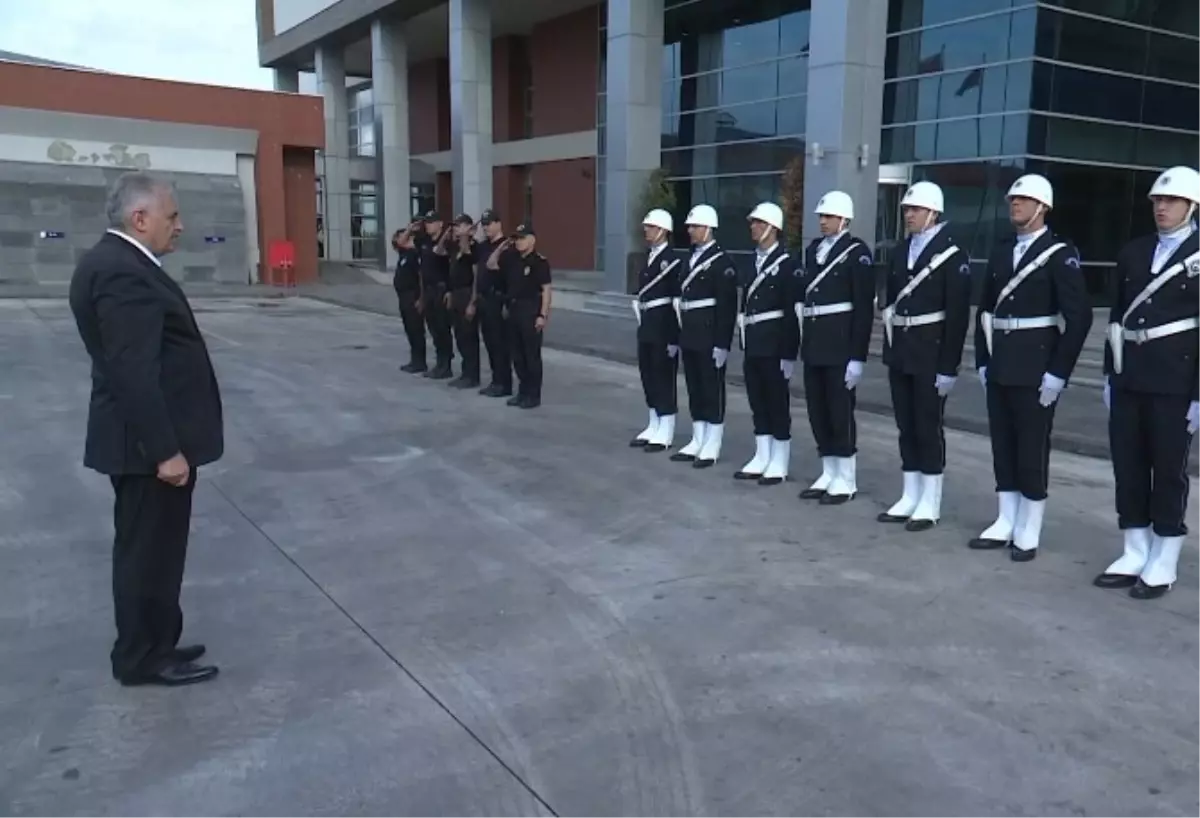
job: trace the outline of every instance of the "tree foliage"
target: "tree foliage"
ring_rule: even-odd
[[[794,156],[784,168],[779,203],[785,215],[785,245],[790,248],[798,248],[802,240],[802,230],[804,215],[803,193],[804,189],[804,155]]]
[[[674,184],[669,177],[668,170],[659,167],[648,176],[643,188],[639,203],[640,210],[637,216],[638,221],[634,228],[635,235],[640,240],[642,235],[641,228],[641,218],[652,209],[661,208],[673,214],[677,201]]]

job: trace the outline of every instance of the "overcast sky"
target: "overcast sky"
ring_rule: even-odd
[[[0,49],[123,74],[247,88],[271,89],[273,84],[271,71],[258,67],[255,0],[156,0],[146,3],[121,4],[94,0],[0,0]]]

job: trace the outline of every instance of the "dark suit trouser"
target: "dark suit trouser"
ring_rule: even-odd
[[[755,436],[768,435],[777,440],[785,441],[791,439],[791,426],[789,381],[784,377],[781,367],[781,359],[777,357],[746,356],[743,361],[745,384],[752,414]]]
[[[470,319],[465,312],[470,299],[470,293],[457,296],[451,312],[453,333],[456,345],[462,361],[461,368],[461,377],[468,379],[478,381],[480,377],[480,360],[478,310]]]
[[[896,424],[899,432],[899,447],[903,471],[934,475],[943,474],[945,464],[944,414],[946,399],[940,396],[935,387],[936,372],[931,371],[917,375],[906,374],[896,369],[889,369],[889,382]]]
[[[453,358],[452,322],[450,312],[445,306],[441,294],[435,297],[427,296],[424,309],[424,317],[433,343],[437,364],[449,364]]]
[[[855,391],[847,389],[845,383],[845,366],[813,366],[805,365],[803,375],[807,410],[814,439],[821,457],[848,458],[856,454]]]
[[[692,420],[723,425],[726,403],[725,367],[718,369],[713,360],[711,347],[703,350],[681,350],[689,400],[689,410]]]
[[[1039,402],[1039,388],[1026,386],[1009,386],[987,383],[986,389],[989,427],[997,492],[1018,492],[1031,501],[1045,500],[1047,496],[1050,442],[1055,406],[1042,407]]]
[[[1190,400],[1188,396],[1141,393],[1112,388],[1109,421],[1110,446],[1116,486],[1116,508],[1121,529],[1152,526],[1154,533],[1161,537],[1185,536],[1188,530],[1185,521],[1190,486],[1187,468],[1191,447],[1186,418]]]
[[[519,303],[515,306],[510,306],[508,320],[510,344],[514,369],[519,382],[518,389],[519,394],[539,400],[541,398],[543,375],[542,350],[543,333],[536,328],[536,322],[540,301],[527,305]]]
[[[638,342],[638,366],[647,407],[654,410],[661,416],[673,415],[677,413],[677,392],[678,358],[669,355],[666,343],[648,342]]]
[[[114,514],[113,591],[117,638],[111,653],[113,676],[119,679],[158,671],[168,664],[182,632],[183,618],[179,602],[187,548],[195,477],[194,473],[186,487],[173,487],[151,475],[119,475],[111,478],[115,494]]]
[[[418,293],[398,293],[400,312],[406,337],[410,347],[410,362],[424,364],[426,360],[426,347],[425,324],[422,313],[416,307]]]
[[[503,316],[503,305],[501,301],[487,296],[481,296],[478,303],[478,315],[483,342],[488,356],[492,382],[509,390],[512,386],[512,366],[509,341]]]

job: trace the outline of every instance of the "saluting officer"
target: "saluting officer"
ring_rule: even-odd
[[[447,295],[444,302],[449,312],[455,342],[462,362],[460,377],[450,382],[450,386],[461,389],[478,387],[480,380],[479,328],[475,303],[475,268],[477,251],[473,235],[475,228],[474,218],[463,212],[454,219],[452,237],[448,244],[450,258]]]
[[[799,348],[799,327],[795,309],[800,294],[798,278],[803,274],[777,239],[784,225],[784,214],[777,204],[765,202],[757,205],[748,217],[751,235],[756,245],[755,274],[744,289],[741,312],[737,319],[740,343],[744,353],[744,378],[752,415],[755,439],[755,455],[733,476],[739,480],[757,480],[760,485],[777,485],[787,478],[790,460],[791,423],[789,386]]]
[[[398,255],[393,284],[398,298],[400,312],[405,332],[410,348],[410,362],[400,368],[403,372],[422,373],[427,371],[425,326],[422,313],[423,309],[421,290],[420,255],[414,243],[413,234],[414,226],[394,232],[392,239],[392,244]]]
[[[931,182],[917,182],[907,190],[901,202],[908,237],[894,257],[888,274],[886,304],[883,313],[884,335],[883,360],[889,371],[889,383],[898,431],[903,474],[902,498],[878,517],[879,522],[904,523],[908,531],[930,530],[940,518],[945,461],[944,410],[947,397],[955,383],[970,320],[971,273],[967,253],[957,246],[943,222],[936,221],[945,208],[942,188]]]
[[[854,216],[853,201],[846,192],[834,190],[821,197],[815,209],[822,238],[814,240],[806,250],[801,304],[797,305],[801,320],[804,387],[808,414],[823,470],[817,480],[799,495],[801,499],[819,499],[822,504],[835,505],[847,502],[857,493],[855,400],[869,348],[874,315],[875,279],[870,251],[863,241],[849,233],[849,225]]]
[[[551,301],[551,271],[547,259],[536,251],[536,235],[532,225],[526,222],[518,226],[511,237],[513,252],[501,252],[499,259],[505,278],[506,310],[513,364],[519,381],[516,395],[508,400],[508,405],[526,409],[536,408],[541,402],[543,374],[542,355],[543,332],[548,319]]]
[[[1047,495],[1051,431],[1056,403],[1076,364],[1092,323],[1092,310],[1080,268],[1078,252],[1072,242],[1056,235],[1045,226],[1045,216],[1053,207],[1053,188],[1047,179],[1034,173],[1017,178],[1008,191],[1010,220],[1017,232],[1015,240],[1000,243],[990,258],[978,309],[975,336],[976,366],[985,389],[998,502],[998,516],[990,526],[968,544],[973,549],[1009,548],[1012,561],[1030,561],[1037,555]]]
[[[1110,445],[1116,484],[1116,508],[1124,539],[1124,554],[1094,580],[1102,588],[1129,588],[1131,597],[1148,600],[1165,595],[1177,578],[1177,565],[1186,529],[1185,519],[1190,484],[1187,471],[1191,440],[1200,425],[1196,351],[1200,340],[1200,244],[1194,219],[1200,199],[1200,175],[1189,167],[1173,167],[1159,175],[1149,192],[1158,234],[1133,239],[1119,254],[1115,274],[1116,294],[1109,318],[1109,338],[1105,359],[1106,383],[1104,395],[1109,408]]]
[[[422,220],[424,230],[419,243],[423,306],[424,315],[433,343],[436,360],[435,367],[425,373],[426,377],[440,380],[452,378],[453,345],[450,314],[446,302],[449,286],[449,262],[446,244],[452,234],[436,211],[428,211]]]
[[[680,323],[680,346],[689,398],[689,408],[693,423],[693,439],[670,458],[676,461],[691,461],[694,468],[712,467],[719,457],[723,438],[726,397],[725,377],[727,360],[736,321],[738,294],[738,278],[736,266],[715,241],[714,232],[718,225],[717,213],[711,206],[702,204],[693,207],[687,216],[686,223],[693,250],[680,289],[677,311]]]
[[[487,353],[491,372],[491,383],[480,390],[480,394],[491,397],[507,397],[512,395],[512,370],[510,348],[504,317],[504,280],[497,267],[489,267],[489,260],[500,252],[499,248],[508,246],[503,231],[503,223],[494,209],[486,209],[480,217],[483,239],[478,246],[473,303],[477,311],[483,343]]]
[[[668,245],[673,228],[673,218],[666,210],[654,209],[647,214],[643,222],[643,230],[648,249],[647,260],[639,276],[639,288],[632,305],[637,320],[638,366],[649,415],[649,424],[629,444],[634,447],[642,447],[645,452],[661,452],[670,447],[674,440],[677,409],[677,387],[679,352],[679,322],[673,306],[679,291],[679,273],[683,260],[681,254]]]

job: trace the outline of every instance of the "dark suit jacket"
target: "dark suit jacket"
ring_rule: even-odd
[[[84,465],[104,474],[156,474],[158,464],[181,452],[193,468],[218,460],[224,452],[222,406],[217,382],[205,343],[183,291],[159,266],[126,239],[109,233],[81,258],[72,277],[69,299],[80,336],[92,361],[92,382]]]

